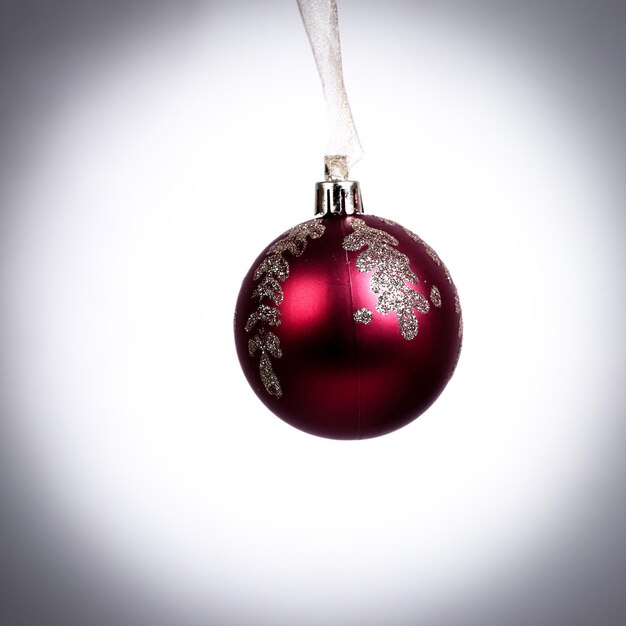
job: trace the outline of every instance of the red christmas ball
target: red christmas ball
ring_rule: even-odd
[[[458,294],[447,269],[433,249],[412,232],[389,220],[369,215],[342,215],[327,215],[297,225],[273,241],[257,258],[244,280],[237,301],[235,317],[235,340],[241,366],[252,388],[270,410],[290,425],[317,436],[339,439],[368,438],[386,434],[409,423],[427,409],[441,393],[456,368],[462,341],[462,320]]]

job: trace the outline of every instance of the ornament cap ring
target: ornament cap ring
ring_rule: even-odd
[[[340,181],[317,182],[315,191],[316,195],[315,212],[316,217],[332,215],[348,215],[363,214],[364,212],[362,204],[360,186],[357,181],[351,181],[346,180]]]

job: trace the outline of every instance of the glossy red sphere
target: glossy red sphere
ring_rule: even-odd
[[[454,372],[461,348],[462,322],[458,295],[447,270],[435,252],[414,233],[391,221],[369,215],[330,216],[305,222],[284,233],[261,253],[244,279],[236,305],[235,338],[240,363],[250,385],[267,407],[287,423],[313,435],[338,439],[368,438],[386,434],[411,422],[435,401]]]

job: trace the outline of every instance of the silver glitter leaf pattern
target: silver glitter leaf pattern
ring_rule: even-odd
[[[436,285],[432,285],[430,293],[430,301],[435,307],[440,308],[442,304],[441,295],[439,290]]]
[[[420,243],[424,248],[429,257],[438,265],[441,266],[442,264],[441,260],[435,250],[424,241],[420,236],[406,228],[403,229],[409,237],[418,243]]]
[[[354,313],[353,317],[356,322],[361,323],[366,325],[370,323],[373,317],[373,313],[367,308],[364,307],[359,309]]]
[[[278,305],[282,304],[283,296],[283,291],[280,282],[271,273],[267,273],[254,290],[253,294],[259,301],[266,298],[270,299]]]
[[[419,328],[418,320],[414,311],[424,314],[430,310],[430,305],[425,297],[407,284],[407,282],[417,284],[418,278],[411,269],[409,258],[394,247],[399,244],[397,239],[385,231],[367,226],[363,220],[354,217],[350,223],[354,232],[344,237],[343,248],[348,251],[362,251],[357,258],[356,266],[359,271],[365,273],[371,271],[375,272],[371,279],[370,286],[373,293],[380,294],[377,301],[376,310],[383,315],[392,311],[396,312],[402,336],[409,341],[417,336]]]
[[[251,357],[258,351],[262,352],[259,365],[259,369],[261,380],[266,390],[272,395],[278,397],[282,397],[282,389],[273,369],[270,358],[270,356],[277,358],[282,358],[282,351],[279,338],[272,332],[265,329],[261,328],[253,338],[249,339],[248,344],[248,352]]]
[[[398,223],[390,219],[381,217],[378,217],[381,221],[388,225],[396,227],[402,227]]]
[[[258,349],[263,353],[268,353],[276,358],[282,358],[282,352],[279,339],[273,332],[261,328],[258,333],[248,341],[248,348],[250,356],[253,356]]]
[[[260,351],[259,372],[262,383],[269,394],[279,398],[284,394],[273,368],[271,358],[282,359],[282,350],[279,337],[267,327],[277,327],[281,324],[279,307],[285,297],[282,286],[289,276],[289,264],[282,254],[288,252],[297,257],[303,253],[307,245],[307,238],[317,239],[323,235],[326,227],[321,220],[315,219],[298,225],[289,230],[283,237],[270,247],[266,255],[254,272],[253,279],[259,282],[251,295],[259,301],[268,300],[277,306],[262,304],[249,316],[245,326],[246,332],[250,333],[256,328],[256,333],[248,342],[248,351],[251,357]]]
[[[282,389],[279,381],[273,369],[271,361],[269,357],[266,353],[262,353],[259,363],[259,368],[260,376],[265,388],[269,394],[279,398],[282,396]]]
[[[280,315],[280,311],[277,309],[267,305],[261,304],[256,311],[251,314],[250,315],[246,323],[245,328],[246,332],[251,332],[255,325],[259,322],[264,322],[271,326],[278,326],[281,324]]]
[[[409,237],[418,243],[420,243],[424,248],[429,257],[439,266],[441,266],[447,279],[450,284],[452,284],[452,279],[449,271],[445,265],[441,260],[436,251],[415,233],[404,227],[403,228],[404,230]]]

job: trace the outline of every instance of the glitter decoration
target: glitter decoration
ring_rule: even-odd
[[[251,314],[250,315],[246,323],[245,328],[246,332],[251,332],[255,325],[259,322],[264,322],[271,326],[279,326],[281,322],[280,319],[280,311],[277,309],[267,305],[261,304],[256,311]]]
[[[396,222],[387,218],[379,217],[378,217],[382,222],[390,226],[400,227],[400,225]]]
[[[259,300],[266,299],[270,299],[279,306],[283,302],[283,293],[281,283],[285,281],[288,276],[289,270],[288,264],[282,256],[277,254],[266,258],[255,271],[254,278],[256,280],[263,277],[253,294]]]
[[[370,284],[372,292],[379,295],[375,310],[384,315],[393,310],[397,315],[399,325],[403,338],[410,341],[417,336],[419,328],[418,320],[414,310],[425,315],[431,307],[425,297],[406,283],[418,284],[418,278],[410,268],[409,258],[395,247],[399,244],[397,239],[385,231],[367,226],[363,220],[356,218],[350,222],[354,232],[344,238],[343,247],[346,251],[359,251],[365,248],[357,257],[356,268],[363,273],[374,271]]]
[[[426,252],[431,259],[439,266],[443,265],[442,264],[441,260],[435,250],[425,242],[422,239],[421,242]]]
[[[281,285],[289,277],[289,263],[282,255],[288,251],[294,256],[299,257],[306,249],[307,238],[316,239],[322,236],[325,230],[325,225],[319,220],[312,220],[300,224],[287,231],[286,235],[270,247],[265,258],[256,269],[254,275],[254,280],[261,279],[253,294],[258,300],[271,299],[277,306],[281,304],[284,296]]]
[[[461,312],[460,300],[459,299],[458,292],[457,294],[455,290],[454,299],[455,313],[460,314]]]
[[[354,319],[357,323],[361,323],[366,325],[370,323],[373,317],[373,313],[369,309],[365,308],[360,308],[353,315]]]
[[[258,300],[269,300],[279,307],[284,297],[282,286],[289,276],[289,263],[283,256],[285,252],[289,252],[294,256],[299,257],[307,247],[307,238],[317,239],[323,235],[326,227],[319,218],[298,225],[292,228],[280,239],[270,247],[264,259],[255,270],[253,279],[259,282],[251,295]],[[262,383],[269,394],[280,398],[283,392],[272,365],[270,357],[279,359],[283,356],[279,337],[266,327],[276,327],[281,324],[279,308],[263,303],[249,315],[245,325],[246,332],[250,333],[257,327],[257,332],[248,342],[248,352],[251,357],[260,351],[259,371]]]
[[[431,259],[439,266],[443,265],[440,258],[434,249],[430,246],[418,235],[407,228],[403,227],[406,234],[412,239],[423,246],[426,252]],[[444,271],[448,272],[446,271],[444,265]]]
[[[436,285],[432,285],[430,293],[430,301],[435,307],[440,308],[442,304],[441,295],[439,290]]]
[[[420,236],[409,229],[405,227],[402,227],[406,234],[412,239],[418,243],[422,244],[424,243]]]
[[[463,337],[463,318],[461,317],[459,322],[458,337],[461,338]]]
[[[261,328],[253,338],[248,341],[248,351],[251,357],[259,350],[261,354],[259,369],[261,380],[266,390],[272,395],[278,397],[282,397],[282,389],[273,369],[270,357],[279,358],[283,357],[279,338],[273,333],[265,329]]]

